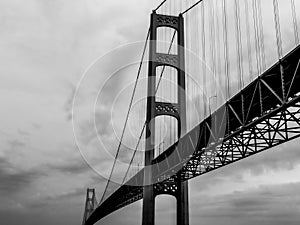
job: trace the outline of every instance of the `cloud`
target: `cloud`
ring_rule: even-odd
[[[67,161],[65,160],[58,163],[52,164],[45,167],[46,168],[51,170],[55,170],[61,172],[59,173],[68,174],[78,174],[86,172],[90,170],[90,168],[84,160],[80,159],[82,160]]]
[[[32,123],[32,127],[36,129],[40,129],[41,127],[41,125],[37,123]]]
[[[299,139],[291,141],[276,147],[266,150],[266,151],[250,157],[249,159],[243,159],[243,167],[240,169],[243,171],[248,170],[254,175],[259,175],[266,172],[271,171],[290,170],[296,167],[300,162],[300,152],[298,147],[299,143]]]
[[[82,202],[84,202],[85,194],[86,194],[86,190],[82,188],[76,188],[74,189],[70,189],[67,191],[62,192],[55,194],[50,195],[42,196],[36,200],[28,203],[25,206],[31,209],[45,208],[45,207],[53,205],[65,204],[66,200],[68,202],[73,202],[74,205],[74,200],[78,200],[79,199],[83,201],[81,202],[76,201],[75,205],[76,204],[80,204],[78,205],[83,206]]]
[[[18,129],[18,133],[23,136],[27,136],[26,137],[30,136],[30,133],[26,131],[24,131],[20,129]]]
[[[190,187],[192,192],[200,194],[208,192],[211,193],[214,191],[220,192],[222,190],[217,187],[224,188],[229,188],[233,185],[233,190],[239,189],[240,187],[258,185],[261,183],[271,182],[270,177],[277,175],[273,180],[274,182],[293,181],[298,179],[298,177],[293,178],[292,175],[288,176],[289,173],[293,174],[299,170],[300,160],[300,153],[298,147],[299,140],[294,140],[283,145],[265,151],[231,164],[205,174],[190,180]]]
[[[219,195],[214,198],[207,199],[204,195],[201,202],[192,201],[191,205],[192,213],[195,217],[193,219],[194,223],[198,219],[204,219],[205,224],[214,224],[215,221],[223,221],[222,225],[233,224],[244,224],[242,225],[259,224],[278,225],[283,223],[290,224],[297,224],[300,220],[299,211],[300,213],[300,192],[299,194],[300,183],[285,183],[287,184],[261,186],[257,188],[235,192],[225,195]]]
[[[39,178],[44,175],[43,173],[38,170],[24,170],[18,169],[8,161],[4,158],[0,158],[0,192],[3,194],[8,195],[12,195],[21,190],[29,187],[33,182]]]
[[[10,147],[10,149],[16,149],[21,148],[26,146],[26,143],[17,139],[13,139],[15,140],[9,140],[8,143]]]
[[[72,118],[72,109],[73,101],[75,94],[76,90],[75,85],[74,87],[71,83],[69,86],[70,90],[71,90],[69,95],[64,105],[64,109],[67,114],[67,119],[69,122]]]
[[[300,164],[300,152],[298,147],[300,139],[295,139],[297,140],[290,141],[286,143],[276,147],[274,147],[244,159],[231,165],[229,165],[221,169],[226,170],[226,172],[221,176],[228,176],[230,177],[247,172],[250,172],[253,176],[257,176],[266,173],[276,171],[292,170]]]
[[[80,141],[81,141],[85,144],[87,144],[98,137],[98,136],[102,138],[110,138],[113,134],[114,136],[114,132],[112,128],[111,118],[110,111],[106,110],[100,110],[102,111],[97,111],[95,114],[95,123],[93,119],[86,121],[82,121],[80,125],[79,135]]]
[[[26,0],[2,0],[0,4],[1,42],[3,49],[0,54],[3,65],[1,69],[1,108],[3,112],[0,122],[5,129],[1,132],[3,139],[1,148],[13,152],[0,158],[0,193],[1,197],[0,210],[1,224],[7,225],[20,224],[78,224],[82,218],[86,186],[95,186],[98,190],[104,187],[105,179],[93,173],[89,174],[89,168],[76,153],[61,148],[61,142],[67,142],[74,145],[72,129],[69,122],[72,102],[76,84],[84,70],[94,59],[121,44],[134,41],[144,40],[149,23],[148,12],[161,1],[111,1],[99,0],[93,1],[71,0]],[[219,183],[234,179],[238,182],[243,182],[243,173],[251,170],[253,175],[266,173],[269,171],[294,168],[298,163],[299,157],[294,144],[292,152],[283,150],[273,149],[245,161],[241,164],[237,163],[224,175],[211,174],[214,179],[200,187],[205,191],[209,191],[210,184],[217,186]],[[118,91],[122,89],[127,78],[122,72],[105,88],[103,108],[96,113],[97,132],[106,138],[107,142],[116,142],[115,138],[110,138],[113,134],[108,122],[110,118],[109,105]],[[257,195],[262,198],[257,191],[246,191],[247,198],[243,199],[243,193],[238,193],[236,199],[233,195],[220,197],[220,205],[233,210],[259,208]],[[140,51],[129,49],[125,54],[110,58],[105,62],[105,66],[95,72],[95,78],[92,82],[98,87],[106,78],[108,67],[114,68],[136,56],[140,57]],[[116,214],[102,222],[108,224],[132,224],[139,223],[137,213],[140,209],[140,202],[130,208],[122,209],[121,214]],[[84,144],[91,144],[95,139],[94,124],[82,119],[83,124],[81,128]],[[109,170],[111,166],[107,159],[98,159],[103,156],[97,152],[92,152],[92,158],[103,166],[102,170]],[[123,124],[123,115],[129,105],[125,102],[118,107],[117,123]],[[123,150],[120,158],[128,160],[128,152]],[[91,96],[87,94],[87,98],[80,99],[80,106],[85,107],[85,101]],[[270,207],[271,196],[262,206]],[[130,79],[137,74],[127,70]],[[38,167],[24,170],[24,167],[33,167],[37,163]],[[216,209],[217,200],[212,205],[212,209]],[[15,208],[9,208],[6,204],[14,204]],[[227,218],[232,219],[229,212],[225,212]],[[256,224],[265,225],[263,220]],[[94,94],[95,90],[87,89]],[[129,91],[123,94],[125,98]],[[213,225],[221,223],[214,221]],[[243,225],[243,220],[238,224]]]

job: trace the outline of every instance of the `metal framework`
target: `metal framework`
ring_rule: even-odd
[[[88,187],[86,195],[85,207],[83,219],[82,225],[86,224],[86,222],[89,217],[93,212],[97,206],[98,204],[96,200],[95,191],[95,189],[89,189]]]
[[[300,136],[300,46],[298,46],[268,70],[228,101],[214,113],[208,117],[153,161],[157,166],[152,175],[155,182],[154,188],[154,192],[171,194],[176,192],[176,185],[172,185],[174,180],[179,178],[183,181],[188,180],[200,175],[214,170],[263,151],[296,138]],[[143,198],[143,186],[133,186],[144,180],[144,171],[142,170],[115,192],[100,205],[96,208],[86,222],[86,225],[94,224],[102,218],[116,210]]]
[[[154,225],[155,221],[155,196],[162,194],[172,194],[177,200],[177,225],[189,225],[188,200],[188,185],[187,181],[182,181],[180,177],[170,179],[161,186],[157,187],[153,176],[154,168],[153,164],[154,160],[155,138],[155,118],[159,116],[171,116],[176,118],[178,123],[178,139],[180,135],[186,133],[186,104],[185,81],[185,69],[184,34],[184,24],[182,14],[177,17],[157,14],[154,11],[151,16],[150,35],[150,43],[148,79],[147,111],[146,118],[146,139],[145,164],[143,182],[143,202],[142,225]],[[157,67],[161,66],[166,67],[174,67],[177,71],[177,92],[178,98],[177,102],[156,102],[156,89]],[[176,31],[178,39],[177,54],[162,53],[157,51],[157,29],[160,27],[168,27],[172,28]]]

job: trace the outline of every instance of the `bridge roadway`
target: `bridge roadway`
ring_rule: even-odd
[[[153,180],[155,184],[154,189],[160,193],[164,192],[171,194],[175,190],[171,183],[176,179],[187,180],[245,158],[300,136],[300,46],[298,46],[293,50],[228,101],[211,115],[186,134],[153,161]],[[143,198],[143,178],[144,170],[143,169],[112,194],[95,209],[86,222],[86,225],[90,225],[95,223],[104,217],[117,210]]]

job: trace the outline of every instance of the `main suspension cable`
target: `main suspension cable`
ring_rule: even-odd
[[[153,10],[156,11],[166,3],[166,1],[167,1],[169,0],[165,0],[163,1]]]
[[[186,13],[195,7],[204,0],[199,0],[199,1],[195,3],[187,9],[185,11],[181,12],[182,15]]]
[[[125,121],[121,136],[116,154],[111,171],[109,178],[104,191],[100,202],[102,202],[106,193],[109,183],[112,177],[112,176],[116,163],[120,150],[125,132],[129,117],[129,116],[133,102],[137,86],[141,71],[145,54],[147,46],[148,41],[150,36],[150,29],[149,27],[148,31],[144,46],[142,55],[138,70],[137,76],[135,82],[129,106]]]

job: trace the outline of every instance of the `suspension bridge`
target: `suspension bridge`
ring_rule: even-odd
[[[113,212],[137,201],[143,200],[142,225],[153,225],[155,220],[155,197],[162,194],[173,195],[176,199],[177,225],[189,225],[188,180],[287,142],[300,136],[300,75],[299,16],[300,2],[293,0],[203,0],[197,1],[165,0],[151,13],[150,24],[136,78],[123,130],[109,178],[100,202],[97,203],[94,189],[88,189],[83,220],[83,225],[92,225]],[[139,106],[142,111],[135,121],[140,132],[130,154],[127,170],[118,169],[118,159],[122,154],[130,117],[135,99],[146,97],[146,103]],[[144,92],[136,93],[142,76],[148,80]],[[120,181],[116,182],[113,178],[116,174],[120,175],[123,171]]]

